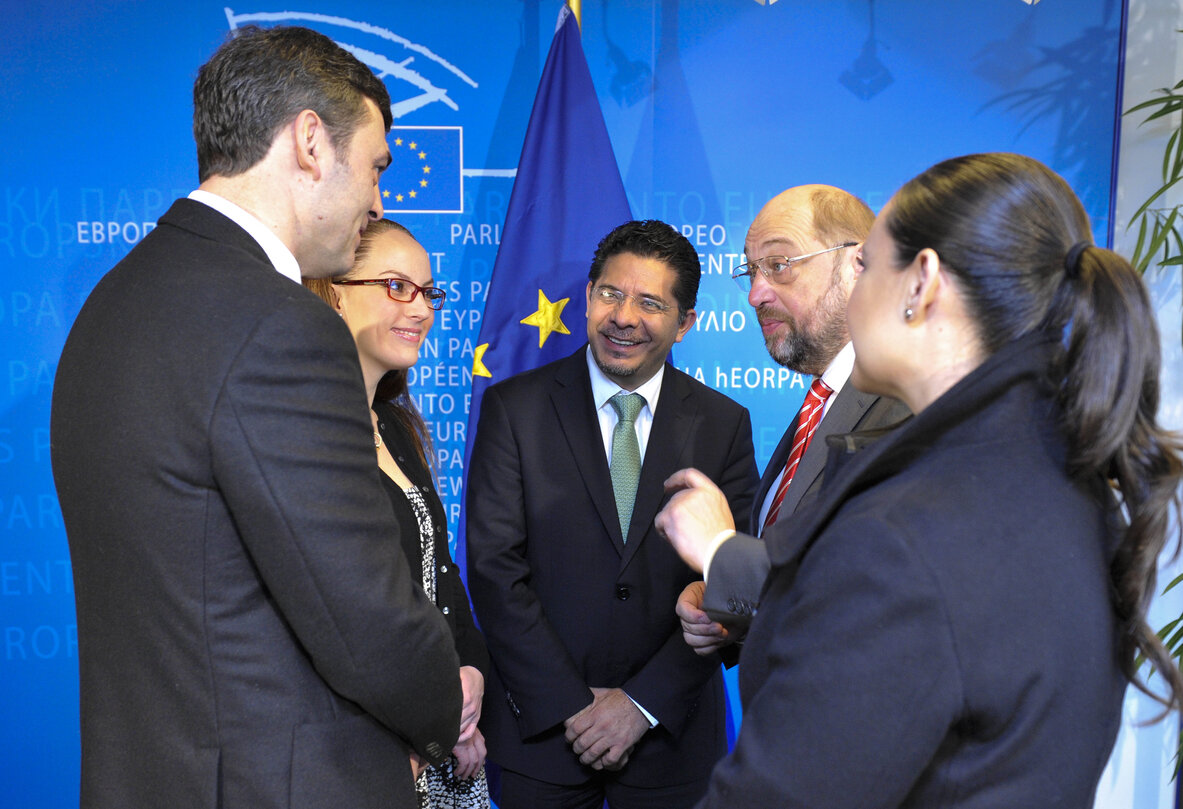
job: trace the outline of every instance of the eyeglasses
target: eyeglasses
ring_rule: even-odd
[[[731,276],[745,291],[750,290],[756,272],[759,271],[770,283],[780,285],[791,284],[796,278],[796,273],[793,269],[794,265],[816,256],[857,245],[859,243],[851,241],[821,250],[794,257],[780,256],[768,256],[750,261],[737,267]]]
[[[427,304],[432,310],[440,310],[446,298],[446,293],[443,289],[429,286],[425,287],[417,285],[405,279],[392,278],[382,279],[364,279],[336,280],[332,281],[332,285],[363,285],[386,286],[389,299],[397,302],[408,303],[413,302],[417,294],[422,293]]]
[[[624,293],[619,290],[608,287],[599,286],[593,289],[591,299],[611,308],[618,308],[622,306],[626,299],[631,299],[643,315],[656,316],[661,315],[673,309],[672,305],[663,302],[649,297],[638,297]]]

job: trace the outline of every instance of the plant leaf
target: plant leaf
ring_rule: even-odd
[[[1164,595],[1172,589],[1183,581],[1183,572],[1177,576],[1162,590],[1162,594]]]

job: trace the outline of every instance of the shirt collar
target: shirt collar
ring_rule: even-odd
[[[612,396],[623,390],[618,384],[607,377],[596,363],[589,345],[586,350],[586,355],[593,398],[596,410],[602,408]],[[665,364],[663,363],[652,377],[633,391],[643,396],[651,413],[655,412],[664,373]]]
[[[839,393],[848,380],[852,372],[855,358],[853,344],[849,341],[833,359],[821,376],[823,382],[833,390],[835,394]]]
[[[261,247],[276,270],[294,282],[301,283],[301,273],[297,260],[285,244],[257,218],[241,207],[225,198],[208,191],[197,189],[188,194],[188,198],[207,205],[230,219],[244,229]]]

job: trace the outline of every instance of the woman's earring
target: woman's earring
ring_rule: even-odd
[[[914,315],[914,311],[911,307],[907,307],[904,311],[904,319],[909,322],[913,319]]]

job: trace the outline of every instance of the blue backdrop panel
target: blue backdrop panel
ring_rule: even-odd
[[[307,24],[333,37],[381,73],[392,95],[396,130],[389,141],[398,158],[382,183],[389,215],[409,225],[432,256],[435,277],[451,293],[411,380],[437,442],[441,489],[454,530],[459,511],[473,350],[525,128],[559,7],[557,0],[439,0],[429,3],[312,0],[298,4],[251,0],[249,5],[63,0],[57,4],[6,3],[0,75],[0,117],[11,140],[0,156],[0,535],[0,778],[9,806],[64,807],[77,804],[77,656],[68,554],[49,464],[48,412],[57,358],[72,320],[93,284],[138,241],[173,200],[196,185],[190,94],[195,72],[232,28],[254,22]],[[583,43],[634,215],[665,219],[684,231],[703,255],[704,275],[696,330],[677,348],[676,363],[752,408],[759,462],[764,464],[808,384],[769,362],[746,300],[727,274],[740,259],[747,225],[767,198],[793,184],[822,181],[848,188],[878,208],[903,181],[940,158],[978,150],[1021,150],[1060,170],[1087,203],[1100,242],[1108,229],[1121,7],[1112,0],[958,0],[677,0],[584,2]],[[564,312],[572,350],[582,342],[584,312],[575,305]]]

